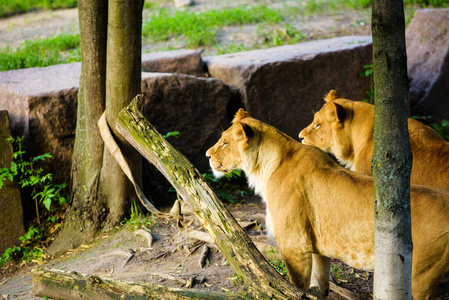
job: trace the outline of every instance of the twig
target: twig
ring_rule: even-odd
[[[209,252],[209,247],[207,245],[203,245],[202,247],[202,251],[201,251],[199,263],[200,263],[200,267],[203,268],[205,264],[207,256],[208,256]]]

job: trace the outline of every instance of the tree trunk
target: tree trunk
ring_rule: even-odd
[[[140,92],[141,56],[141,31],[143,0],[133,1],[109,1],[109,10],[107,0],[80,0],[78,4],[82,57],[82,70],[78,100],[77,123],[72,169],[71,190],[71,205],[66,217],[63,229],[48,251],[52,254],[56,254],[89,241],[101,230],[116,225],[127,214],[129,201],[135,195],[132,186],[104,145],[97,126],[97,121],[105,110],[112,127],[115,127],[115,117],[122,108],[126,106],[133,97]],[[138,182],[140,179],[140,157],[137,152],[118,138],[118,142]]]
[[[372,165],[375,191],[375,257],[374,280],[374,299],[412,299],[411,288],[411,277],[412,247],[410,212],[410,178],[412,163],[412,155],[409,142],[407,120],[407,107],[408,85],[406,62],[405,35],[405,26],[403,4],[402,0],[373,0],[372,15],[374,81],[375,93],[374,148]]]
[[[124,1],[110,0],[109,5],[107,50],[106,85],[106,118],[118,145],[127,161],[133,175],[138,184],[141,184],[141,157],[135,149],[120,135],[116,134],[115,125],[117,116],[121,110],[129,104],[130,100],[140,93],[141,87],[141,40],[143,0]],[[136,198],[134,188],[115,159],[108,150],[104,147],[103,167],[105,171],[101,173],[100,181],[102,195],[106,198],[108,210],[108,220],[104,226],[111,228],[119,223],[129,209],[132,198]]]
[[[78,103],[76,134],[72,165],[71,192],[71,206],[66,216],[63,229],[56,240],[49,249],[49,253],[57,253],[78,245],[91,238],[101,226],[101,223],[105,216],[102,210],[105,206],[98,193],[100,173],[103,157],[103,149],[104,145],[96,126],[97,121],[105,109],[106,87],[105,83],[106,73],[107,0],[92,1],[80,0],[78,4],[82,59],[82,65]]]
[[[140,94],[133,100],[129,106],[120,113],[117,120],[117,129],[144,157],[158,168],[176,189],[181,198],[188,203],[203,226],[209,233],[227,260],[239,276],[243,278],[247,290],[246,294],[254,298],[297,299],[303,297],[315,297],[306,295],[284,279],[276,272],[260,253],[249,238],[223,204],[204,181],[201,175],[188,160],[172,147],[155,129],[144,117],[142,111],[144,99]]]

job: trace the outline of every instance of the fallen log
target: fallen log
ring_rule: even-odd
[[[232,294],[228,293],[204,291],[196,289],[176,288],[156,284],[142,283],[135,283],[103,279],[97,276],[90,276],[77,273],[59,270],[45,269],[33,271],[33,293],[37,296],[45,296],[54,299],[76,300],[83,299],[142,299],[190,299],[194,298],[199,299],[235,300],[246,299],[242,294]]]

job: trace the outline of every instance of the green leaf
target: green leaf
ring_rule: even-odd
[[[44,205],[47,210],[50,211],[51,202],[53,202],[50,200],[52,199],[47,197],[43,202]]]
[[[52,156],[51,154],[47,153],[33,157],[32,161],[34,162],[42,160],[45,160],[45,158],[51,158]]]
[[[233,204],[237,203],[238,201],[233,198],[230,194],[220,189],[221,190],[217,190],[216,193],[222,197],[224,199],[229,202]]]
[[[177,137],[181,134],[180,133],[179,131],[172,131],[174,132],[169,132],[166,134],[162,136],[166,139],[173,136],[173,137]]]

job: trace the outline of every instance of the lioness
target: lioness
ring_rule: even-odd
[[[374,143],[373,136],[374,106],[367,103],[344,99],[337,95],[336,90],[331,90],[324,99],[326,103],[315,115],[312,123],[299,133],[299,139],[303,144],[315,146],[335,156],[340,163],[351,170],[364,174],[371,175],[371,161]],[[413,155],[413,162],[411,178],[411,183],[424,185],[446,189],[449,189],[449,143],[442,138],[431,128],[414,119],[408,119],[410,145]]]
[[[215,176],[219,177],[235,169],[240,169],[245,172],[249,184],[263,198],[267,205],[266,225],[270,233],[275,237],[283,257],[292,283],[302,290],[309,288],[311,282],[312,264],[317,286],[325,293],[328,292],[329,284],[330,258],[337,258],[354,267],[366,270],[374,270],[374,191],[372,178],[343,168],[322,151],[315,147],[303,145],[278,130],[251,117],[248,113],[241,109],[233,119],[231,127],[224,132],[218,142],[206,152]],[[437,284],[449,269],[449,192],[424,186],[412,185],[411,190],[412,236],[413,240],[412,290],[414,299],[431,299]]]

